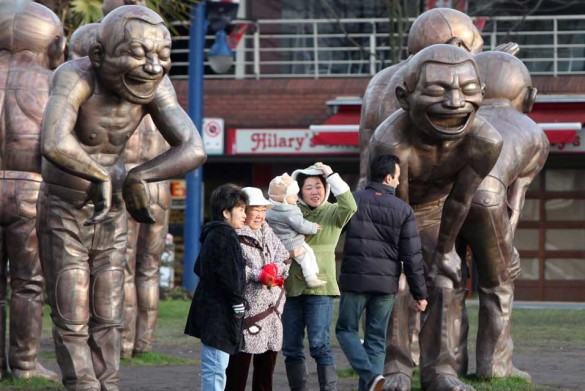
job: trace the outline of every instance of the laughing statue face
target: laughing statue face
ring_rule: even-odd
[[[101,37],[101,42],[97,45],[97,49],[91,57],[97,69],[104,86],[125,100],[138,104],[146,104],[153,99],[157,88],[164,76],[168,74],[171,64],[170,58],[171,44],[171,38],[169,32],[163,23],[153,23],[146,18],[141,18],[139,13],[146,12],[152,12],[144,7],[136,6],[124,6],[113,11],[109,16],[131,9],[122,15],[123,27]],[[139,12],[138,16],[132,13],[132,10]],[[107,22],[107,17],[102,23]]]
[[[403,108],[409,112],[411,120],[417,128],[429,138],[440,141],[456,139],[462,137],[471,127],[478,109],[483,99],[483,86],[480,81],[476,65],[468,54],[464,56],[457,56],[465,51],[449,45],[435,45],[439,52],[422,61],[418,62],[416,69],[412,69],[416,76],[411,75],[410,80],[411,87],[407,87],[408,82],[397,90],[398,97]],[[448,50],[442,52],[438,46]],[[428,52],[434,49],[430,48],[424,50]],[[434,59],[441,57],[440,62]],[[445,61],[446,58],[453,62]]]

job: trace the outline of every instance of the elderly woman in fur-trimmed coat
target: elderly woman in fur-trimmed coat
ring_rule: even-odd
[[[231,356],[227,370],[227,391],[245,391],[250,361],[254,361],[252,390],[272,391],[273,373],[278,352],[282,348],[283,330],[280,316],[285,303],[284,280],[288,275],[289,253],[265,221],[266,209],[272,207],[271,203],[265,199],[260,189],[247,187],[242,190],[248,195],[249,205],[246,210],[246,221],[244,227],[237,230],[246,263],[246,271],[245,298],[248,305],[244,319],[244,348],[240,353]]]

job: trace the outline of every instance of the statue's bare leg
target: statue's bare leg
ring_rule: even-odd
[[[129,357],[152,350],[159,300],[159,278],[160,259],[164,249],[166,234],[168,230],[168,220],[170,208],[170,196],[167,182],[149,184],[152,202],[152,211],[156,224],[138,224],[129,216],[128,221],[128,239],[127,262],[125,274],[124,328],[122,332],[122,357]]]
[[[159,272],[161,257],[164,250],[166,235],[168,231],[168,223],[170,207],[170,196],[167,182],[156,184],[158,189],[158,198],[153,197],[152,213],[157,223],[150,225],[142,225],[140,234],[138,239],[136,269],[137,310],[136,335],[133,355],[151,351],[153,342],[159,303],[159,284],[160,276]]]
[[[413,354],[412,333],[416,333],[416,347],[415,351],[419,353],[418,344],[418,330],[413,327],[416,323],[416,319],[420,317],[411,304],[414,301],[409,291],[405,276],[401,275],[398,292],[395,296],[395,301],[392,313],[387,330],[386,343],[387,341],[384,371],[385,380],[384,390],[389,391],[409,391],[411,388],[412,375],[415,365],[413,358]]]
[[[463,287],[455,287],[453,281],[439,273],[432,276],[429,285],[429,303],[425,312],[425,318],[419,335],[421,350],[420,362],[421,374],[421,385],[423,390],[438,391],[467,391],[475,389],[458,379],[458,373],[461,369],[461,359],[459,350],[461,345],[463,314],[463,308],[465,297],[465,291]],[[432,265],[428,264],[437,241],[442,211],[442,207],[430,205],[415,209],[415,212],[421,235],[423,254],[428,270],[432,270]],[[453,263],[461,262],[454,249],[446,255],[453,259]]]
[[[111,217],[102,223],[90,226],[82,224],[93,215],[93,206],[76,207],[85,199],[85,193],[44,184],[39,197],[37,226],[41,259],[46,280],[49,300],[52,309],[53,333],[58,362],[62,373],[64,386],[69,390],[96,390],[118,391],[119,371],[120,330],[122,322],[124,252],[126,247],[126,217],[123,205],[118,202],[110,209]]]
[[[7,331],[6,327],[7,323],[6,303],[7,289],[7,276],[6,274],[7,258],[5,254],[4,242],[0,240],[0,381],[7,375],[6,342],[6,337]],[[0,233],[3,233],[4,228],[0,227]]]
[[[511,321],[514,284],[512,276],[516,274],[511,268],[517,267],[518,259],[513,247],[513,237],[508,216],[506,197],[506,191],[502,184],[493,177],[487,177],[477,190],[467,220],[462,229],[462,233],[471,247],[478,268],[479,282],[479,298],[480,304],[476,353],[477,363],[476,375],[481,378],[517,376],[530,380],[530,375],[515,368],[512,363],[513,345],[511,330]]]
[[[10,179],[6,178],[2,179],[2,202],[3,214],[11,216],[3,231],[3,241],[10,244],[6,249],[5,254],[9,261],[11,294],[10,303],[10,337],[8,359],[12,376],[19,379],[37,377],[55,381],[59,381],[60,377],[56,373],[45,368],[38,362],[37,357],[42,327],[42,316],[43,298],[45,285],[38,253],[38,243],[35,225],[36,221],[36,202],[40,184],[40,178],[39,174],[21,172],[14,178]]]

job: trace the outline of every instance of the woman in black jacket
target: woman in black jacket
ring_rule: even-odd
[[[210,201],[211,207],[212,221],[206,224],[203,228],[200,240],[202,245],[198,259],[195,265],[195,273],[199,276],[200,280],[193,298],[184,333],[201,339],[202,390],[224,390],[226,382],[225,371],[229,361],[229,356],[238,352],[243,346],[242,320],[244,315],[245,261],[235,229],[242,228],[246,217],[245,213],[248,197],[238,186],[227,184],[219,187],[212,192]]]

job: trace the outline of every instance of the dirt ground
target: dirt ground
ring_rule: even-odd
[[[535,384],[547,386],[562,390],[585,390],[585,350],[580,349],[570,350],[538,350],[537,355],[533,352],[516,352],[514,361],[517,367],[531,373]],[[125,391],[142,391],[146,390],[161,391],[175,391],[200,390],[200,370],[199,365],[193,366],[138,367],[121,367],[121,389]],[[156,350],[161,353],[199,360],[199,344],[193,338],[193,345],[180,349],[167,350],[163,349]],[[285,372],[283,357],[279,355],[275,372],[274,390],[288,390],[288,385]],[[316,368],[313,361],[309,359],[309,390],[318,390]],[[339,379],[338,391],[350,391],[357,390],[357,380],[347,379]],[[334,348],[338,368],[349,368],[348,362],[340,348]],[[58,367],[55,361],[44,359],[43,363],[52,369],[58,371]],[[52,342],[48,340],[42,342],[42,350],[51,349]],[[472,363],[469,371],[472,373],[474,369]],[[471,354],[470,362],[474,363],[474,358]]]

